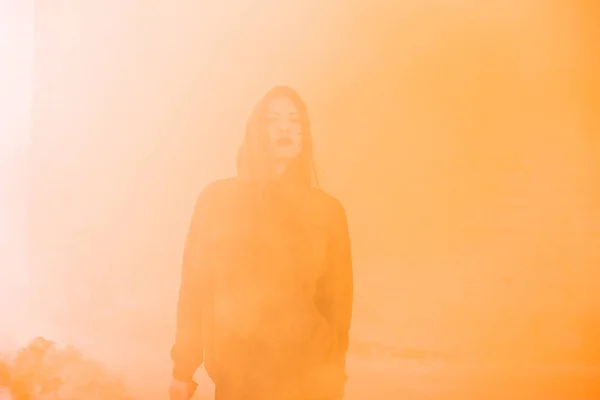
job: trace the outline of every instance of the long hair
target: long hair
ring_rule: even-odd
[[[298,112],[303,135],[301,152],[289,165],[284,175],[284,180],[296,184],[309,187],[314,184],[318,186],[318,179],[314,162],[313,144],[310,123],[306,104],[295,90],[287,86],[276,86],[268,91],[255,107],[246,125],[246,132],[244,140],[238,151],[237,162],[238,175],[243,178],[256,181],[260,184],[265,184],[270,178],[273,165],[273,160],[269,146],[269,139],[266,133],[267,117],[266,112],[269,102],[277,98],[288,98],[293,102]]]
[[[256,240],[265,240],[276,246],[287,250],[288,258],[287,263],[297,265],[297,271],[303,271],[308,263],[314,262],[315,246],[311,233],[310,218],[307,214],[311,212],[311,188],[319,185],[313,161],[313,144],[307,108],[304,102],[296,91],[286,86],[279,86],[271,89],[255,107],[246,127],[246,135],[238,153],[237,162],[238,176],[249,184],[248,198],[241,200],[250,204],[253,210],[251,221],[254,226]],[[299,115],[302,132],[302,147],[299,155],[290,163],[281,179],[272,180],[273,159],[266,130],[267,120],[266,111],[270,100],[286,97],[294,103]]]

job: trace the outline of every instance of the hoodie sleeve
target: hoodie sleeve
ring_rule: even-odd
[[[203,361],[202,314],[202,284],[201,261],[202,233],[205,228],[207,211],[207,194],[205,189],[198,198],[186,239],[183,257],[181,279],[177,309],[177,322],[175,343],[171,351],[171,359],[175,362],[172,374],[175,379],[186,382],[192,381],[195,371],[199,368]]]
[[[353,271],[349,230],[345,210],[337,200],[333,211],[332,232],[328,248],[329,267],[321,281],[321,291],[320,302],[326,318],[335,336],[333,341],[334,345],[330,354],[329,363],[337,373],[333,374],[335,382],[330,382],[343,387],[347,379],[345,368],[346,355],[349,343],[349,334],[351,323],[353,303]]]

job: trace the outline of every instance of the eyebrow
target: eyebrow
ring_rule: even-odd
[[[268,112],[267,115],[270,116],[280,116],[281,114],[277,112]],[[299,116],[299,113],[297,112],[290,112],[289,115],[294,117]]]

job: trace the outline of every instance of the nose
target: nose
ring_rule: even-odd
[[[281,120],[279,126],[279,130],[280,132],[284,132],[286,133],[290,131],[290,124],[288,121],[284,120]]]

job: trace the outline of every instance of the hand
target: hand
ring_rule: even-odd
[[[195,388],[192,389],[190,383],[179,381],[173,378],[169,388],[169,392],[170,400],[190,400],[193,396],[193,392]]]

